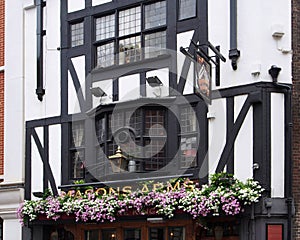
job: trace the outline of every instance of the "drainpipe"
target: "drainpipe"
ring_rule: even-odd
[[[240,55],[240,51],[237,48],[237,0],[230,0],[230,43],[229,58],[232,62],[232,66],[233,70],[237,70],[237,61]]]
[[[47,3],[42,0],[36,0],[36,4],[37,24],[37,84],[36,93],[38,97],[38,98],[41,102],[43,99],[43,95],[45,94],[45,90],[43,87],[43,37],[46,33],[46,32],[43,28],[43,8],[47,5],[45,4]]]

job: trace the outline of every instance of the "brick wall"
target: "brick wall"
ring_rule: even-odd
[[[294,239],[300,239],[300,177],[300,0],[292,0],[292,30],[293,34],[292,37],[293,59],[293,68],[292,72],[293,80],[293,195],[295,200],[296,214],[294,220]]]
[[[0,174],[1,176],[4,172],[4,72],[0,72]],[[4,38],[5,34],[4,29],[4,23],[5,13],[4,15],[5,9],[5,0],[0,0],[0,67],[5,65],[4,64],[4,43],[5,39]]]

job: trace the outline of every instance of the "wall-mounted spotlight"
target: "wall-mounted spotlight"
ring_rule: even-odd
[[[42,192],[34,192],[32,193],[34,197],[41,198],[45,197],[44,196],[44,193]]]
[[[150,86],[153,87],[163,86],[163,84],[157,76],[153,76],[146,78],[147,81]]]
[[[93,96],[98,97],[103,97],[108,95],[99,87],[93,87],[93,88],[91,87],[90,89]]]
[[[281,68],[276,66],[277,65],[272,65],[268,72],[269,72],[269,73],[271,76],[274,83],[277,83],[277,79],[279,74],[281,70]]]

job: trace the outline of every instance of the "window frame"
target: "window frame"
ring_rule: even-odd
[[[93,49],[92,53],[94,57],[93,66],[97,68],[101,68],[114,67],[142,61],[149,58],[145,58],[145,54],[146,55],[144,50],[145,46],[145,39],[146,35],[154,33],[163,32],[167,34],[168,26],[168,1],[166,0],[153,1],[144,3],[139,3],[134,5],[128,6],[125,8],[117,8],[112,11],[99,15],[95,15],[93,21],[93,44],[92,42]],[[134,8],[139,6],[141,10],[141,30],[142,31],[120,36],[119,31],[119,12]],[[118,57],[120,53],[119,46],[120,48],[120,41],[131,38],[133,37],[140,37],[140,50],[141,52],[140,56],[140,60],[120,64],[120,58]],[[165,9],[166,16],[165,14],[165,24],[160,26],[153,27],[146,29],[145,26],[145,6],[150,5],[158,2],[165,2],[166,6]],[[96,22],[98,18],[104,17],[115,14],[115,36],[105,39],[100,40],[96,40]],[[98,47],[114,42],[114,55],[113,57],[114,61],[114,65],[106,66],[102,67],[98,62]],[[167,36],[166,38],[165,44],[167,47]]]

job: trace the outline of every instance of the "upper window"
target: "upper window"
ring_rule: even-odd
[[[164,53],[166,46],[166,26],[167,22],[166,5],[166,1],[160,1],[151,4],[141,5],[116,12],[112,14],[96,18],[95,22],[96,58],[96,65],[99,67],[107,67],[117,64],[121,65],[142,60],[142,59],[155,57]]]
[[[74,47],[79,46],[84,44],[84,26],[83,22],[78,23],[72,24],[71,25],[71,47]]]
[[[178,19],[181,20],[182,20],[194,17],[196,16],[196,0],[179,0],[179,15]]]

